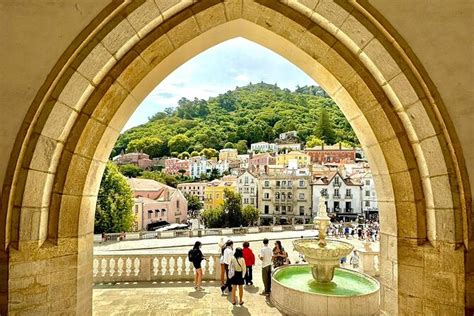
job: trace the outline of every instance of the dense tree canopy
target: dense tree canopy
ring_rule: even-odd
[[[185,151],[189,153],[198,152],[208,148],[218,150],[231,145],[243,154],[251,143],[262,141],[273,141],[280,133],[296,129],[300,141],[304,143],[315,136],[330,144],[342,142],[357,146],[358,141],[348,122],[338,107],[320,87],[314,86],[297,87],[295,91],[279,88],[278,86],[264,83],[242,86],[206,101],[198,99],[190,100],[184,98],[179,101],[176,109],[169,108],[152,116],[146,124],[128,130],[119,137],[112,155],[116,155],[124,151],[142,150],[154,157],[169,155],[172,153],[176,156]]]
[[[94,230],[96,234],[104,232],[109,233],[114,233],[131,230],[134,220],[134,215],[132,210],[133,202],[133,197],[132,192],[124,176],[119,172],[117,166],[110,162],[107,165],[103,175],[99,190],[96,209]]]

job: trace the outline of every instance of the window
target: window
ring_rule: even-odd
[[[245,184],[248,184],[249,182],[249,180],[247,176],[245,178]]]
[[[247,187],[244,188],[244,193],[249,193],[249,188]]]
[[[286,206],[281,206],[281,210],[282,214],[286,214]]]
[[[305,185],[305,181],[304,180],[300,180],[299,182],[299,186],[302,187],[306,186]]]
[[[286,185],[286,181],[282,181],[281,183],[282,187],[285,187]]]
[[[346,196],[350,196],[351,194],[351,189],[346,189]]]
[[[276,186],[279,187],[280,187],[280,181],[276,181]]]
[[[287,209],[288,212],[292,212],[292,206],[288,206]]]
[[[254,198],[250,198],[250,202],[252,205],[255,204],[255,199]]]
[[[265,205],[264,208],[264,212],[265,214],[269,214],[269,205]]]
[[[269,187],[269,181],[265,181],[264,184],[265,187]]]
[[[250,189],[250,193],[253,194],[255,193],[255,188],[251,187]]]
[[[287,199],[290,200],[292,199],[292,193],[290,192],[288,193],[287,194]]]
[[[365,196],[370,197],[370,191],[365,191]]]
[[[306,197],[305,196],[304,193],[299,193],[299,199],[302,200]]]
[[[179,202],[181,201],[177,200],[176,203],[176,207],[179,211],[180,203]]]
[[[299,211],[300,215],[304,215],[304,206],[299,206]]]
[[[239,193],[242,193],[242,188],[239,188]]]
[[[138,211],[138,205],[135,205],[135,212],[137,215]]]
[[[148,211],[148,217],[147,215],[148,219],[152,219],[151,218],[153,211],[151,210]]]
[[[282,192],[281,195],[281,200],[285,200],[285,193]]]
[[[293,187],[292,186],[292,181],[288,181],[288,183],[287,183],[289,188]]]
[[[249,204],[249,199],[248,198],[244,198],[244,204]]]
[[[216,194],[216,199],[219,199],[219,194]]]
[[[339,184],[340,182],[340,178],[339,177],[335,177],[334,180],[335,184]]]
[[[370,185],[370,180],[365,180],[365,184],[368,185]]]
[[[279,212],[280,211],[280,207],[279,206],[275,206],[275,212]]]
[[[269,199],[269,193],[264,193],[264,197],[265,199]]]
[[[280,199],[280,194],[281,193],[277,192],[275,194],[275,199],[278,200]]]
[[[365,201],[365,206],[368,207],[370,206],[370,201]]]
[[[323,196],[327,196],[328,194],[327,189],[322,189],[321,195]]]
[[[334,189],[334,194],[335,196],[339,196],[339,189]]]

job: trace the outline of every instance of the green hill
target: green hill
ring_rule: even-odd
[[[197,99],[191,100],[184,98],[179,101],[176,109],[167,109],[163,112],[156,113],[147,123],[128,130],[120,135],[111,156],[124,152],[142,150],[154,157],[174,155],[184,152],[200,152],[206,148],[218,149],[233,147],[242,152],[252,143],[262,141],[273,141],[280,133],[293,130],[298,131],[299,140],[304,143],[311,140],[314,145],[320,138],[327,144],[342,142],[352,145],[358,145],[358,140],[348,122],[333,100],[319,87],[313,86],[298,87],[295,91],[280,88],[276,85],[261,83],[239,87],[206,101]]]

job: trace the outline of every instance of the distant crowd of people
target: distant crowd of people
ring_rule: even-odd
[[[357,238],[360,240],[366,240],[374,242],[379,240],[379,235],[380,227],[378,221],[368,220],[363,224],[351,224],[340,222],[332,223],[328,229],[328,236],[332,236],[336,238],[347,238],[345,239],[353,238],[351,239]]]

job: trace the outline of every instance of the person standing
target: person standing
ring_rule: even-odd
[[[237,286],[239,289],[239,304],[242,305],[244,304],[243,297],[243,289],[244,279],[246,272],[246,268],[245,270],[246,265],[245,260],[243,256],[243,251],[241,247],[236,248],[234,256],[231,259],[231,264],[232,268],[235,272],[233,278],[231,278],[232,288],[232,304],[235,305],[236,303],[236,296]]]
[[[221,285],[221,290],[222,294],[225,294],[225,289],[227,288],[229,294],[232,290],[231,278],[229,276],[229,265],[230,265],[233,254],[233,242],[230,240],[226,242],[226,247],[223,253],[223,260],[226,276],[226,282],[222,287]]]
[[[253,276],[253,266],[255,263],[255,256],[253,252],[249,247],[249,243],[250,242],[246,241],[243,244],[243,255],[245,262],[246,267],[245,280],[245,284],[248,285],[253,285],[253,280],[252,282]]]
[[[226,248],[226,242],[225,244],[223,238],[221,238],[219,243],[218,243],[220,255],[219,263],[220,261],[220,274],[221,286],[224,286],[225,282],[225,277],[226,273],[225,271],[224,256],[224,252]]]
[[[193,265],[195,270],[194,287],[197,290],[201,290],[202,276],[202,269],[201,264],[202,260],[206,260],[203,255],[201,250],[200,249],[202,244],[198,241],[196,241],[194,247],[189,251],[188,255],[188,259],[191,261]]]
[[[358,250],[354,250],[352,257],[351,255],[350,264],[352,265],[353,269],[358,270],[359,266],[359,255],[357,251]]]
[[[269,245],[269,241],[266,237],[263,241],[263,247],[260,251],[259,259],[262,261],[262,277],[264,285],[264,290],[259,294],[264,295],[269,295],[271,291],[271,276],[272,254],[272,249],[270,249]]]

